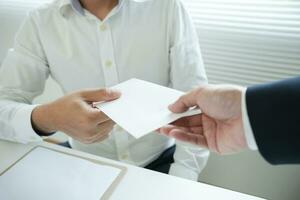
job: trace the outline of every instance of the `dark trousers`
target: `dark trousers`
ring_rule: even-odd
[[[146,166],[144,167],[147,169],[153,170],[159,172],[168,174],[171,165],[174,161],[173,157],[175,150],[176,146],[174,144],[173,146],[167,149],[155,160]]]
[[[173,157],[175,150],[176,146],[174,145],[167,149],[155,160],[146,166],[144,167],[147,169],[148,169],[159,172],[168,174],[171,165],[174,161]],[[69,143],[69,142],[65,142],[58,145],[60,145],[68,148],[72,148],[71,147]]]

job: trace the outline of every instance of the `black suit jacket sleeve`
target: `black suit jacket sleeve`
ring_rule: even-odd
[[[246,92],[246,104],[250,122],[258,148],[260,152],[266,160],[273,164],[300,163],[300,77],[295,78],[273,83],[249,87]]]

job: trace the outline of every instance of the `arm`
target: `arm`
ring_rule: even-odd
[[[37,105],[31,105],[33,99],[40,94],[41,94],[44,88],[45,82],[49,74],[49,68],[48,68],[44,52],[41,45],[36,29],[36,25],[31,16],[28,16],[17,34],[15,39],[14,48],[9,51],[0,69],[0,138],[3,139],[25,143],[30,142],[41,141],[41,139],[34,131],[31,124],[31,112]]]
[[[250,122],[258,148],[260,152],[266,160],[273,164],[294,163],[300,163],[300,133],[299,129],[300,119],[299,115],[300,111],[300,77],[282,81],[254,86],[248,88],[246,94],[246,104]]]
[[[41,137],[34,131],[37,130],[41,133],[49,133],[57,131],[62,131],[75,139],[85,143],[91,143],[104,140],[112,129],[114,124],[104,113],[91,106],[91,102],[114,100],[120,96],[120,93],[104,89],[94,89],[84,90],[72,93],[47,104],[41,105],[31,105],[33,99],[44,90],[45,81],[49,74],[49,68],[43,47],[39,35],[38,27],[35,22],[36,16],[33,14],[28,17],[18,33],[15,42],[14,49],[10,51],[1,68],[0,73],[0,139],[8,140],[25,143],[32,142],[41,141]],[[67,70],[65,73],[67,79]]]
[[[170,16],[170,45],[171,79],[171,86],[176,89],[184,91],[190,90],[192,88],[202,84],[207,83],[207,80],[200,50],[198,38],[195,28],[185,8],[179,0],[174,0],[172,10]],[[169,174],[197,181],[199,174],[206,165],[209,154],[207,150],[195,146],[180,142],[176,142],[176,150],[174,156],[174,162],[171,166]]]
[[[161,132],[166,135],[174,137],[180,140],[204,147],[212,151],[222,154],[236,153],[249,147],[255,149],[257,144],[259,151],[266,160],[272,164],[285,164],[300,163],[300,155],[299,116],[300,108],[299,104],[300,100],[300,77],[278,82],[253,86],[247,89],[245,98],[245,88],[231,85],[210,85],[202,86],[181,97],[173,104],[169,108],[174,112],[178,113],[186,111],[190,107],[197,106],[201,109],[202,114],[186,117],[178,120],[171,125],[161,128]]]

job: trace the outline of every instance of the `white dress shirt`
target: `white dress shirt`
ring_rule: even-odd
[[[254,136],[251,125],[250,124],[249,118],[247,110],[246,101],[246,89],[244,89],[242,93],[242,119],[244,130],[245,135],[247,144],[250,149],[252,150],[256,150],[258,149]]]
[[[37,142],[42,140],[33,130],[31,124],[31,113],[36,105],[31,105],[33,99],[44,91],[45,82],[49,75],[59,84],[65,93],[86,88],[109,87],[134,77],[177,89],[185,91],[207,82],[196,33],[190,18],[180,0],[121,0],[105,19],[101,21],[81,6],[78,0],[59,0],[30,12],[16,36],[14,48],[10,50],[0,70],[0,138],[24,143]],[[108,139],[99,143],[88,145],[82,144],[75,140],[69,139],[73,148],[140,166],[144,166],[155,160],[164,150],[174,144],[173,140],[156,133],[152,133],[140,139],[135,139],[118,126],[115,126]],[[175,161],[172,165],[169,173],[175,175],[195,180],[206,164],[209,154],[207,150],[178,143],[174,156]]]

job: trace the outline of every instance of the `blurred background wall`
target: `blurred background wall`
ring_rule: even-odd
[[[210,83],[230,83],[239,84],[244,86],[300,75],[300,0],[195,0],[183,0],[195,23],[198,32],[202,52]],[[300,200],[300,166],[292,165],[272,166],[265,162],[258,152],[247,151],[238,155],[222,156],[212,154],[207,166],[201,175],[199,181],[245,193],[276,200]],[[52,0],[0,0],[0,64],[5,56],[8,49],[12,47],[14,35],[29,10]],[[56,99],[62,95],[60,88],[50,77],[47,82],[44,94],[36,99],[34,103],[43,103]],[[67,138],[62,132],[53,137],[61,142]]]

